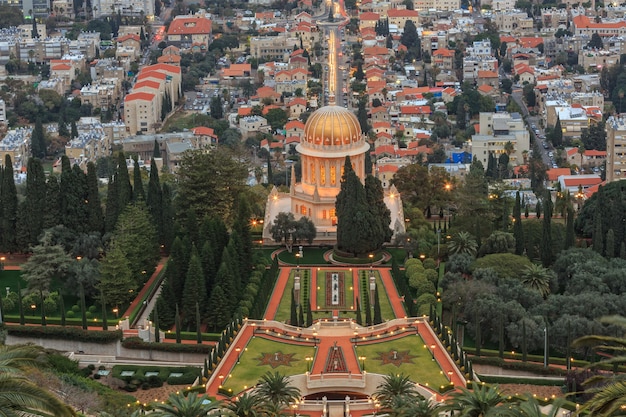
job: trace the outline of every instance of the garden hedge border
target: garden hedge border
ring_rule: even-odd
[[[148,377],[144,376],[146,372],[159,372],[159,377],[161,381],[165,381],[170,385],[190,385],[194,383],[197,378],[201,377],[201,369],[194,367],[169,367],[133,365],[114,365],[112,372],[113,377],[129,383],[132,381],[138,381],[140,384],[148,381]],[[131,376],[122,376],[120,375],[122,371],[127,371],[132,369],[136,373]],[[182,373],[183,375],[176,377],[171,376],[171,373],[176,373]]]
[[[6,324],[5,327],[10,335],[18,337],[34,337],[48,339],[66,339],[84,342],[103,343],[111,343],[116,342],[122,339],[123,335],[121,330],[103,331],[105,330],[85,330],[81,328],[62,326],[32,326],[12,325]]]
[[[129,349],[149,350],[150,349],[158,351],[184,353],[191,353],[208,354],[213,347],[213,346],[201,344],[187,344],[167,343],[145,342],[140,337],[130,337],[132,338],[127,338],[122,341],[122,346]]]

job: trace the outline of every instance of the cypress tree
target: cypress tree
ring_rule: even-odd
[[[60,322],[63,327],[66,325],[66,315],[64,301],[62,292],[59,289],[59,304],[60,312],[61,322]]]
[[[67,138],[66,139],[70,137],[70,132],[67,127],[67,123],[64,116],[63,112],[61,112],[59,116],[58,125],[58,135],[63,138]]]
[[[108,329],[107,310],[107,306],[106,299],[104,294],[101,290],[100,293],[102,308],[102,315],[103,331],[107,331]]]
[[[41,118],[37,117],[34,128],[31,135],[31,152],[33,157],[38,158],[44,158],[46,155],[46,149],[45,136],[42,123]]]
[[[566,229],[566,233],[564,245],[564,249],[567,249],[573,247],[575,243],[574,219],[574,212],[572,207],[570,206],[567,210]]]
[[[127,166],[125,157],[123,152],[119,152],[118,157],[118,167],[117,174],[115,178],[117,189],[117,193],[118,213],[122,213],[126,207],[126,205],[132,201],[133,194],[129,176],[128,168]]]
[[[273,177],[272,167],[271,162],[271,158],[269,152],[267,155],[267,183],[270,184],[274,184]]]
[[[32,245],[37,245],[39,237],[43,229],[43,217],[41,214],[42,208],[46,206],[46,181],[43,167],[40,160],[36,158],[30,158],[28,162],[26,183],[25,214],[24,218],[29,237],[28,243]]]
[[[160,326],[158,308],[158,299],[157,301],[154,305],[153,314],[153,324],[155,335],[155,343],[160,343]]]
[[[602,225],[602,217],[599,210],[597,211],[594,217],[594,229],[592,237],[593,239],[593,250],[602,255],[604,250],[603,234]]]
[[[97,174],[95,165],[92,161],[87,164],[87,175],[86,179],[87,183],[87,203],[88,221],[89,225],[87,231],[91,231],[99,232],[101,235],[104,231],[104,221],[101,203],[99,195]]]
[[[522,321],[522,361],[525,362],[527,361],[527,342],[526,323],[524,319]]]
[[[357,324],[362,326],[363,324],[362,319],[363,321],[359,298],[357,296],[356,301],[356,322]]]
[[[290,308],[290,325],[295,326],[299,325],[298,324],[297,319],[297,311],[296,307],[294,290],[292,289],[291,293]]]
[[[46,201],[46,209],[42,216],[42,229],[44,230],[55,226],[60,223],[60,188],[57,175],[50,175],[47,180],[46,185],[46,193],[45,197]]]
[[[312,326],[313,322],[312,310],[311,307],[310,300],[307,299],[307,310],[306,327],[308,327]]]
[[[163,243],[166,253],[169,253],[174,237],[174,211],[172,203],[172,195],[170,186],[166,183],[162,187],[162,229]]]
[[[201,263],[195,246],[193,245],[184,284],[184,290],[182,296],[182,313],[184,322],[183,323],[188,329],[195,324],[194,314],[196,304],[206,305],[206,293],[204,276],[203,276]]]
[[[615,257],[615,241],[614,232],[612,228],[611,227],[606,234],[606,247],[605,254],[607,258],[611,258]]]
[[[85,297],[85,293],[83,284],[79,282],[79,291],[80,303],[81,313],[82,329],[87,330],[86,306]]]
[[[43,291],[40,290],[39,293],[40,297],[40,301],[41,309],[40,307],[41,321],[41,325],[43,326],[47,326],[46,317],[44,305],[44,298]]]
[[[298,306],[299,310],[298,322],[298,326],[303,327],[305,323],[304,316],[304,312],[303,307],[301,302]]]
[[[162,193],[157,166],[154,158],[151,159],[150,172],[146,200],[146,204],[158,234],[160,243],[164,245],[163,232],[163,220]],[[155,139],[155,143],[158,148],[158,144]]]
[[[72,139],[76,138],[79,136],[77,128],[76,121],[72,120],[71,125],[71,130],[70,135]]]
[[[380,302],[379,297],[379,295],[378,284],[375,289],[374,311],[374,325],[379,324],[383,322],[381,312]]]
[[[626,259],[626,243],[624,242],[622,242],[620,246],[620,258],[622,259]]]
[[[524,217],[527,218],[529,217],[529,207],[527,204],[525,207]]]
[[[538,201],[536,205],[536,216],[537,218],[541,218],[541,215],[542,205],[540,201]]]
[[[515,254],[522,255],[524,251],[524,241],[523,228],[521,218],[521,207],[520,192],[517,190],[515,203],[513,212],[514,224],[514,236],[516,245],[515,248]]]
[[[381,181],[375,177],[370,175],[365,178],[365,184],[364,188],[366,199],[369,203],[370,216],[374,221],[370,228],[372,232],[369,251],[379,250],[385,242],[390,242],[393,235],[393,231],[389,226],[391,223],[391,213],[384,201],[384,192]]]
[[[215,277],[217,270],[215,263],[215,258],[214,249],[210,240],[207,240],[202,247],[200,255],[205,279],[205,285],[207,293],[210,294],[213,288],[214,284]]]
[[[502,315],[500,315],[499,326],[498,330],[499,334],[498,336],[499,340],[499,357],[502,358],[504,357],[504,319]]]
[[[479,320],[478,310],[476,310],[474,323],[475,325],[475,341],[476,355],[479,356],[481,355],[481,346],[482,344],[481,335],[480,318]]]
[[[145,194],[144,190],[141,176],[141,172],[137,157],[134,158],[133,179],[133,201],[137,201],[140,200],[145,201]]]
[[[18,281],[17,295],[18,293],[18,306],[20,318],[20,325],[24,326],[25,322],[24,312],[23,303],[23,297],[21,289],[21,285]]]
[[[153,155],[152,159],[162,158],[161,157],[161,155],[160,146],[157,140],[155,138],[154,142]]]
[[[541,259],[542,265],[546,268],[552,264],[553,260],[552,239],[551,227],[552,207],[552,203],[549,191],[547,192],[544,201],[544,213],[542,233],[541,244]]]
[[[202,344],[201,320],[199,305],[196,301],[195,310],[196,331],[197,340],[197,344]]]
[[[0,250],[4,252],[9,252],[15,249],[16,224],[17,218],[17,209],[18,205],[17,194],[13,173],[13,165],[10,155],[6,153],[1,185],[0,186]]]
[[[366,296],[364,297],[365,299],[364,307],[365,309],[365,317],[366,325],[369,326],[373,325],[371,310],[371,303],[369,299],[369,293],[368,295],[369,290],[365,291]]]
[[[179,344],[181,343],[181,324],[179,310],[178,304],[176,304],[175,317],[175,331],[176,343]]]

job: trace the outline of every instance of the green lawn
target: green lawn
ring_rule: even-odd
[[[396,318],[394,314],[393,309],[390,302],[386,291],[380,291],[385,288],[378,272],[379,271],[373,270],[373,272],[376,278],[376,284],[379,289],[379,300],[381,311],[381,315],[383,320],[390,320]],[[359,280],[361,281],[365,276],[367,280],[367,287],[369,290],[369,282],[370,270],[359,270]],[[360,302],[365,299],[364,295],[360,293]],[[363,288],[360,285],[359,288]],[[362,317],[365,317],[364,313]]]
[[[330,311],[331,310],[337,309],[332,306],[330,300],[326,300],[326,272],[336,272],[331,270],[317,270],[317,286],[316,290],[317,298],[317,305],[322,310]],[[355,309],[354,300],[354,293],[352,271],[340,271],[344,273],[345,297],[345,306],[341,308],[337,308],[341,311],[351,311]],[[349,315],[354,317],[356,315]]]
[[[251,340],[240,356],[239,363],[235,365],[230,375],[226,376],[223,383],[224,389],[231,389],[234,395],[254,384],[267,372],[278,372],[287,376],[305,373],[308,369],[307,357],[314,357],[316,350],[312,347],[292,345],[256,337]],[[263,364],[262,361],[264,354],[271,356],[279,351],[283,356],[292,355],[289,364],[280,364],[274,368],[269,364]]]
[[[280,260],[284,262],[295,266],[299,264],[302,265],[321,265],[328,264],[322,255],[330,249],[326,248],[317,248],[303,247],[303,256],[298,259],[295,255],[299,253],[298,251],[298,247],[294,246],[292,253],[285,251],[281,252],[278,256]]]
[[[291,292],[293,288],[294,284],[294,272],[293,269],[288,279],[287,283],[283,289],[283,293],[278,309],[274,318],[274,320],[281,322],[286,322],[290,320],[291,314]],[[281,290],[279,288],[275,288],[275,291]]]
[[[399,266],[403,265],[407,255],[405,249],[399,248],[385,248],[385,250],[391,254],[392,258],[394,258]],[[388,263],[388,265],[392,263],[391,259]]]
[[[447,377],[439,366],[437,362],[433,360],[428,347],[425,347],[423,340],[419,335],[410,335],[405,337],[391,341],[382,342],[375,344],[358,346],[356,350],[358,357],[365,357],[365,371],[374,373],[385,374],[404,374],[409,376],[412,381],[432,387],[439,387],[448,383]],[[384,363],[383,358],[391,359],[393,350],[397,352],[398,357],[402,358],[408,352],[408,356],[401,362],[393,363]]]

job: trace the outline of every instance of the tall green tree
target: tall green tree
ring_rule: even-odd
[[[85,201],[87,198],[87,181],[86,176],[82,170],[76,165],[72,169],[68,156],[63,156],[61,160],[62,168],[60,183],[60,215],[62,224],[74,232],[83,232],[88,224],[87,213]]]
[[[547,192],[543,202],[544,209],[544,213],[541,244],[541,261],[543,266],[547,268],[551,265],[554,259],[552,244],[552,224],[551,226],[552,211],[553,207],[551,197],[549,192]]]
[[[185,281],[182,303],[183,328],[192,329],[197,326],[195,314],[196,304],[205,306],[207,299],[205,284],[200,258],[198,254],[197,249],[193,246]]]
[[[371,246],[370,250],[377,250],[383,247],[383,243],[390,242],[393,235],[393,230],[389,227],[391,223],[391,213],[384,201],[384,192],[380,180],[371,175],[366,177],[364,191],[365,189],[366,200],[369,205],[371,216],[374,222],[370,227],[371,237]]]
[[[514,228],[513,233],[515,240],[515,255],[522,255],[524,251],[524,240],[523,227],[521,217],[521,205],[520,192],[517,190],[516,195],[515,203],[513,211]]]
[[[219,148],[209,153],[196,151],[186,153],[183,157],[178,173],[179,181],[179,189],[177,200],[180,216],[184,217],[189,209],[193,210],[197,218],[201,219],[207,216],[211,217],[217,216],[225,220],[232,220],[234,206],[236,199],[244,189],[247,176],[247,168],[226,149]]]
[[[112,232],[115,228],[116,223],[119,216],[118,195],[117,183],[115,180],[115,176],[109,177],[107,188],[106,206],[105,213],[105,228],[107,232]]]
[[[117,174],[114,180],[116,182],[117,194],[118,213],[122,213],[126,207],[132,200],[133,193],[130,181],[130,179],[126,159],[123,152],[119,152],[118,157],[118,161]]]
[[[339,249],[356,255],[367,253],[371,247],[369,240],[368,242],[369,227],[377,222],[372,217],[368,204],[364,188],[355,172],[352,168],[350,157],[346,156],[344,167],[344,172],[341,181],[341,188],[336,200],[337,230],[337,245]]]
[[[143,285],[149,278],[155,269],[159,258],[159,247],[155,230],[143,201],[135,204],[129,204],[119,218],[114,232],[111,238],[111,244],[118,247],[130,263],[130,267],[133,275],[138,285]]]
[[[2,172],[2,180],[0,184],[0,250],[4,252],[9,252],[15,249],[16,226],[18,201],[17,196],[17,191],[14,180],[13,169],[13,164],[10,155],[6,153],[4,165]]]
[[[271,404],[282,406],[286,406],[300,397],[300,391],[297,387],[293,386],[289,378],[276,372],[273,373],[269,372],[262,376],[256,389],[257,394],[264,398]]]
[[[47,180],[45,193],[46,205],[46,209],[42,216],[42,229],[47,229],[55,226],[60,223],[60,188],[58,179],[56,175],[50,175]]]
[[[575,242],[574,218],[574,211],[572,207],[568,206],[567,210],[566,229],[566,233],[564,245],[564,249],[566,250],[574,246]]]
[[[44,158],[46,155],[46,147],[45,134],[43,128],[41,117],[37,117],[33,131],[31,135],[31,151],[33,157],[38,158]]]
[[[379,324],[383,322],[383,319],[381,313],[381,308],[380,303],[378,286],[376,286],[374,296],[374,315],[373,319],[374,321],[374,325]]]
[[[163,220],[162,191],[159,178],[158,169],[154,158],[151,159],[150,172],[146,200],[146,204],[159,238],[159,243],[164,244],[163,231]],[[158,142],[154,141],[158,148]]]
[[[416,400],[419,396],[415,384],[408,375],[402,374],[394,374],[392,373],[383,377],[383,381],[377,386],[374,396],[380,403],[382,408],[385,410],[389,410],[395,399],[399,397],[406,397]]]
[[[21,218],[26,222],[25,226],[28,231],[28,242],[32,245],[37,244],[39,237],[43,230],[43,217],[41,213],[43,207],[47,207],[46,194],[46,182],[44,170],[40,160],[36,158],[29,158],[27,169],[25,206],[25,212]]]
[[[87,206],[88,226],[86,230],[90,232],[95,232],[104,233],[104,218],[99,194],[97,173],[95,164],[92,162],[87,163],[87,175],[86,179],[87,185],[87,198],[85,202]]]
[[[139,288],[136,281],[133,276],[130,263],[118,247],[114,246],[109,248],[105,256],[100,264],[100,281],[97,287],[101,290],[105,297],[117,306],[123,306],[131,300],[135,298],[135,291]]]
[[[145,192],[143,186],[141,171],[138,160],[135,156],[134,160],[133,177],[133,201],[141,200],[145,202]]]

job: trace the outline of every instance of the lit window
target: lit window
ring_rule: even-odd
[[[307,214],[307,210],[305,206],[304,205],[300,207],[300,213],[301,215],[305,215]]]

